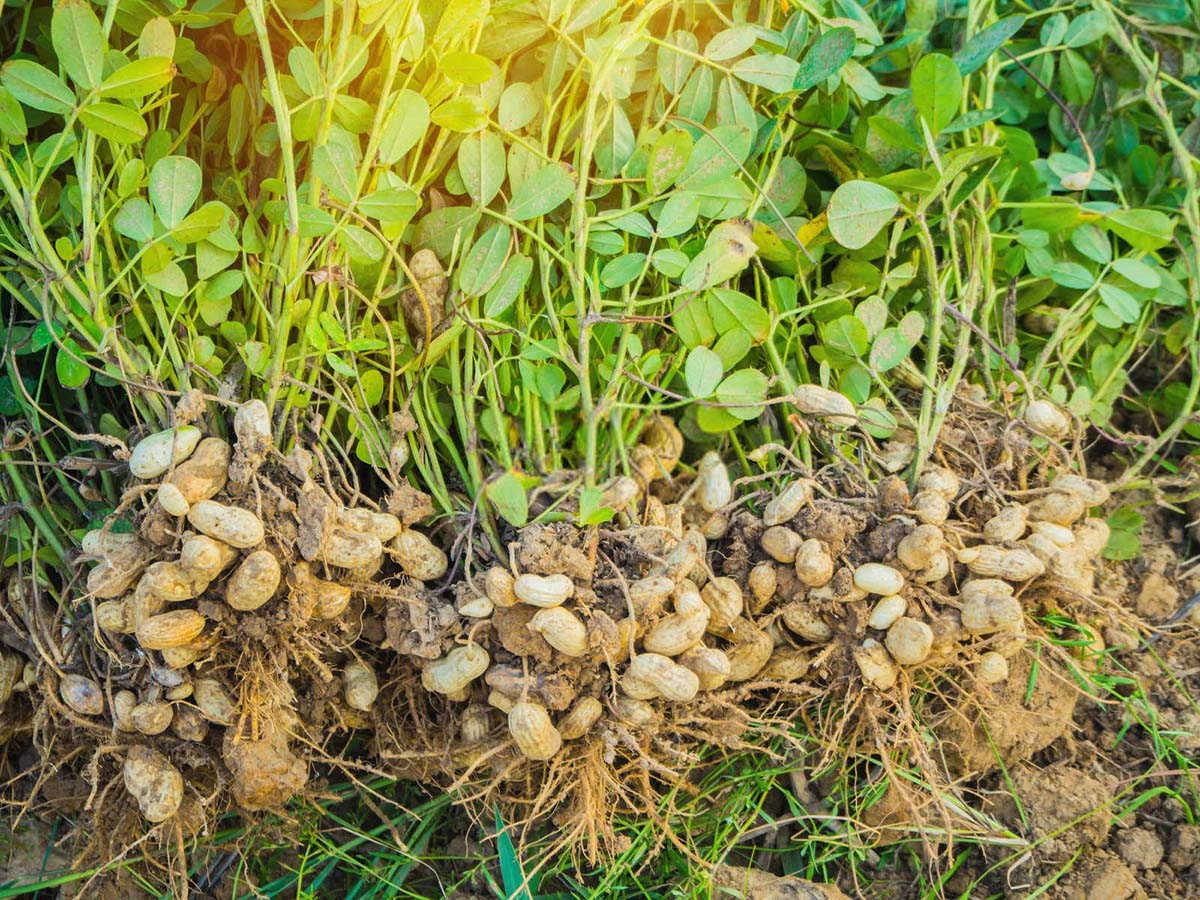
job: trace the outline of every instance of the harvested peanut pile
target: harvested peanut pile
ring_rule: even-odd
[[[451,568],[447,553],[413,525],[432,511],[425,496],[404,485],[378,509],[338,482],[320,459],[301,449],[279,455],[265,405],[252,401],[233,417],[234,445],[189,425],[149,436],[133,447],[126,510],[82,539],[83,552],[97,563],[87,576],[83,610],[68,647],[32,662],[5,654],[0,689],[53,692],[40,712],[39,740],[66,729],[87,750],[88,810],[113,842],[142,819],[193,834],[226,808],[275,809],[304,791],[314,768],[354,767],[339,754],[339,734],[371,728],[371,770],[453,784],[465,800],[506,803],[510,821],[534,823],[555,812],[564,842],[595,858],[620,846],[609,824],[618,809],[653,814],[664,791],[689,789],[686,773],[709,749],[758,746],[775,737],[800,748],[806,728],[833,728],[877,750],[903,733],[915,686],[937,684],[944,736],[970,731],[972,709],[996,706],[1044,612],[1070,607],[1084,618],[1112,617],[1093,587],[1109,528],[1092,513],[1109,499],[1105,484],[1069,473],[1053,444],[1033,450],[1028,432],[989,421],[968,464],[925,466],[912,495],[903,481],[846,465],[814,473],[797,466],[736,482],[715,452],[682,466],[683,437],[669,419],[655,418],[633,452],[634,474],[611,481],[602,501],[615,518],[598,528],[553,521],[510,532],[506,559],[480,541]],[[917,761],[933,784],[981,767],[967,762],[945,773],[940,759],[970,759],[966,752],[924,749]],[[1068,727],[1069,707],[1043,739],[1024,733],[1021,754],[1034,753]],[[897,439],[882,449],[881,468],[896,471],[913,449]],[[571,518],[573,499],[556,505]],[[770,446],[750,456],[766,462]]]

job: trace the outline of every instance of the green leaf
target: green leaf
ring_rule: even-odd
[[[75,106],[75,96],[69,87],[56,75],[41,65],[28,60],[9,60],[0,69],[0,82],[17,100],[34,109],[58,115],[67,115]]]
[[[1154,268],[1139,260],[1124,257],[1113,261],[1113,270],[1137,286],[1149,289],[1155,289],[1159,287],[1162,281],[1160,274]]]
[[[6,141],[13,143],[23,141],[28,133],[23,107],[6,87],[0,86],[0,133]]]
[[[83,0],[58,0],[54,7],[50,25],[52,46],[60,64],[74,83],[86,89],[92,89],[100,83],[106,46],[99,20],[88,3]]]
[[[680,186],[689,187],[736,173],[749,156],[753,138],[750,129],[737,125],[723,125],[714,128],[704,134],[696,143],[679,178]]]
[[[954,57],[961,74],[965,76],[977,71],[995,52],[1012,38],[1025,24],[1025,16],[1013,15],[999,20],[973,36]]]
[[[600,275],[601,282],[606,288],[617,289],[626,285],[638,277],[644,269],[646,261],[646,255],[640,252],[624,254],[608,261],[601,270]]]
[[[872,344],[868,361],[872,369],[879,373],[885,372],[901,364],[908,356],[911,350],[911,345],[905,336],[896,328],[885,328],[876,337]]]
[[[1173,221],[1165,214],[1156,210],[1144,209],[1121,209],[1108,213],[1100,222],[1136,249],[1144,251],[1153,251],[1171,242],[1173,231]]]
[[[485,130],[476,134],[465,137],[459,147],[457,157],[459,171],[468,193],[477,206],[487,206],[500,190],[505,178],[505,150],[501,139],[493,132]]]
[[[656,231],[659,236],[664,238],[678,236],[692,229],[696,223],[700,208],[700,200],[695,194],[678,191],[670,195],[659,211]]]
[[[486,295],[484,302],[484,315],[489,318],[497,318],[511,306],[524,288],[531,276],[533,265],[532,259],[524,254],[516,253],[507,260],[501,270],[499,276]]]
[[[797,62],[782,54],[762,53],[739,60],[730,69],[736,77],[748,83],[760,86],[776,93],[785,93],[791,91],[800,68]]]
[[[658,47],[657,56],[657,74],[666,91],[673,95],[679,94],[684,87],[695,64],[694,56],[699,46],[696,38],[690,31],[678,30],[668,36],[665,42]]]
[[[912,88],[913,102],[919,115],[924,118],[932,133],[936,135],[955,118],[962,98],[962,76],[958,67],[949,57],[933,52],[922,57],[912,71]]]
[[[858,249],[867,245],[893,217],[899,209],[899,197],[887,187],[866,181],[853,180],[841,184],[831,196],[827,216],[827,223],[830,233],[839,244],[850,249]]]
[[[724,334],[734,329],[741,329],[748,333],[756,344],[766,340],[770,330],[770,314],[755,298],[736,290],[725,288],[712,288],[708,295],[707,304],[710,318],[718,333]]]
[[[408,89],[402,89],[396,96],[383,123],[378,150],[379,161],[384,165],[395,165],[423,137],[430,123],[430,109],[428,103],[420,94]]]
[[[181,267],[173,261],[169,261],[160,271],[149,273],[143,272],[143,276],[148,284],[173,297],[182,297],[188,292],[188,285],[186,276]]]
[[[366,229],[357,225],[343,225],[338,234],[338,240],[341,247],[346,251],[352,262],[364,264],[375,263],[382,259],[385,251],[382,243],[376,236]]]
[[[224,221],[228,208],[225,204],[217,201],[209,201],[195,211],[187,215],[172,231],[172,236],[184,244],[195,243],[206,238],[220,227]]]
[[[854,315],[843,315],[823,324],[820,329],[823,345],[828,350],[848,358],[860,358],[866,354],[870,343],[865,324]]]
[[[719,355],[705,346],[695,346],[689,352],[685,363],[684,374],[690,397],[698,399],[708,398],[717,389],[724,373],[724,366]]]
[[[1070,243],[1082,255],[1095,262],[1102,264],[1108,263],[1112,257],[1112,250],[1109,240],[1097,226],[1090,224],[1084,224],[1076,228],[1071,234]]]
[[[500,223],[489,227],[475,242],[465,256],[460,270],[459,287],[467,297],[481,296],[489,290],[499,277],[512,242],[511,230],[508,225]]]
[[[852,56],[855,45],[855,37],[853,29],[846,27],[837,27],[824,32],[818,37],[800,62],[793,83],[793,90],[805,91],[818,85],[837,72]]]
[[[353,152],[343,141],[331,141],[316,148],[313,153],[312,164],[313,173],[320,179],[333,197],[347,206],[353,202],[357,192],[357,167]]]
[[[230,269],[217,274],[211,281],[207,283],[203,291],[203,296],[210,300],[220,300],[228,297],[241,288],[244,282],[244,273],[239,269]]]
[[[156,16],[146,21],[141,30],[138,41],[137,54],[139,59],[155,57],[162,57],[173,59],[176,47],[176,35],[169,19],[163,16]]]
[[[1087,290],[1095,281],[1095,276],[1084,267],[1076,263],[1058,260],[1054,262],[1047,274],[1053,282],[1061,286],[1077,290]]]
[[[1137,300],[1127,292],[1113,285],[1101,283],[1098,289],[1099,294],[1105,306],[1125,324],[1134,324],[1140,319],[1140,306]]]
[[[100,86],[100,96],[109,99],[140,99],[160,89],[170,82],[174,74],[175,68],[170,59],[163,57],[152,57],[133,61],[123,66],[104,79]]]
[[[1088,10],[1074,17],[1068,27],[1062,41],[1068,48],[1077,48],[1085,46],[1098,40],[1105,36],[1108,32],[1107,20],[1103,13],[1096,10]]]
[[[481,130],[487,124],[487,111],[479,97],[461,96],[446,101],[431,112],[431,121],[436,125],[454,132],[467,133]]]
[[[136,242],[141,243],[151,240],[154,234],[153,212],[146,200],[140,197],[133,197],[126,201],[117,212],[113,219],[113,226],[118,233]]]
[[[763,402],[766,398],[768,383],[767,376],[757,369],[743,368],[726,377],[716,389],[716,399],[723,404],[738,404],[731,407],[723,407],[728,414],[736,418],[746,421],[756,418],[761,411]]]
[[[151,204],[163,224],[172,229],[181,222],[199,196],[202,178],[200,166],[190,158],[182,156],[166,156],[156,162],[150,170],[148,191]]]
[[[134,110],[119,104],[100,101],[83,106],[78,115],[84,125],[101,136],[116,143],[125,144],[134,143],[146,137],[148,130],[147,124],[141,115]]]
[[[648,192],[653,195],[660,194],[673,185],[686,166],[693,147],[693,138],[684,130],[671,130],[663,134],[655,143],[650,153],[646,169],[646,179]]]
[[[86,355],[82,348],[76,341],[69,337],[64,337],[56,353],[55,360],[55,369],[58,380],[62,386],[68,389],[77,389],[83,387],[91,377],[91,369],[85,364]]]
[[[514,132],[528,125],[540,111],[541,105],[533,85],[527,82],[514,82],[506,87],[501,95],[497,113],[497,121],[504,130]]]
[[[452,206],[430,211],[416,225],[413,232],[412,245],[414,250],[429,248],[442,260],[449,259],[457,242],[461,247],[469,240],[480,217],[480,213],[477,209],[467,206]]]
[[[440,70],[451,80],[464,85],[480,85],[490,80],[497,71],[496,65],[489,59],[473,52],[457,50],[444,53],[438,62]]]
[[[506,900],[532,900],[530,889],[537,890],[535,877],[526,878],[509,832],[504,823],[498,806],[495,806],[495,824],[497,836],[497,845],[499,861]]]
[[[563,166],[557,163],[549,163],[526,179],[514,190],[508,205],[508,216],[517,221],[525,221],[548,214],[574,194],[575,184],[571,177]]]
[[[420,200],[416,192],[409,188],[383,188],[359,199],[356,206],[361,214],[377,220],[383,225],[406,224],[420,207]]]
[[[704,50],[704,57],[711,61],[716,62],[734,58],[749,50],[755,43],[759,36],[759,31],[755,26],[742,24],[729,28],[716,33],[709,41]]]

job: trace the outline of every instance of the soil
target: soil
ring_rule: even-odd
[[[1185,523],[1149,507],[1142,557],[1122,564],[1090,558],[1096,586],[1051,575],[1013,584],[1025,617],[1020,632],[966,634],[959,590],[972,575],[957,553],[980,544],[983,523],[1004,505],[1036,498],[1069,458],[987,411],[953,414],[933,459],[962,479],[943,527],[950,553],[945,571],[922,581],[910,571],[902,589],[907,617],[929,631],[932,647],[919,664],[896,667],[868,622],[877,599],[855,588],[855,569],[867,562],[897,566],[898,545],[914,529],[913,492],[896,477],[847,465],[788,474],[812,479],[816,494],[784,524],[801,539],[818,542],[833,561],[832,578],[813,588],[763,551],[760,495],[735,497],[716,512],[699,506],[693,470],[659,456],[656,471],[670,476],[637,485],[636,499],[602,527],[579,528],[565,521],[527,526],[503,549],[480,539],[434,550],[460,554],[421,581],[391,548],[356,569],[323,562],[342,538],[349,489],[316,454],[235,453],[239,480],[215,498],[256,512],[286,576],[275,596],[258,610],[238,612],[224,603],[223,580],[177,608],[195,607],[207,624],[196,661],[173,670],[131,634],[108,634],[93,626],[90,599],[70,611],[45,609],[37,592],[13,579],[0,644],[34,663],[38,675],[0,707],[7,802],[27,805],[34,839],[60,814],[81,826],[66,842],[76,866],[135,850],[178,873],[180,840],[205,833],[230,809],[266,822],[294,797],[321,797],[328,779],[383,773],[460,792],[471,834],[500,808],[519,841],[597,864],[628,846],[614,825],[618,814],[653,818],[660,841],[686,853],[663,798],[694,793],[716,754],[768,745],[783,764],[769,806],[790,823],[772,830],[771,850],[829,834],[829,822],[854,819],[857,844],[882,849],[901,837],[919,848],[926,877],[937,877],[963,840],[975,849],[947,880],[947,891],[1019,897],[1050,881],[1049,897],[1200,896],[1200,789],[1194,767],[1155,741],[1153,723],[1185,754],[1200,755],[1200,641],[1195,623],[1173,621],[1200,578],[1185,576]],[[737,584],[747,600],[728,624],[713,624],[702,641],[744,674],[679,699],[621,680],[635,642],[672,612],[671,598],[635,595],[630,586],[672,570],[672,554],[702,530],[709,538],[692,576],[698,588],[720,576]],[[588,635],[585,653],[568,657],[530,627],[539,608],[520,602],[475,618],[458,611],[482,593],[483,571],[497,565],[525,574],[569,577],[573,594],[567,604]],[[904,865],[840,871],[840,889],[749,867],[758,837],[746,839],[747,856],[715,871],[715,897],[914,896],[920,880]],[[214,681],[229,697],[227,717],[203,707],[199,731],[133,734],[115,729],[111,696],[120,689],[154,701],[177,679]],[[121,762],[131,742],[154,747],[184,774],[185,798],[172,820],[151,827],[120,783]],[[540,704],[559,725],[583,698],[599,702],[599,719],[545,761],[521,753],[508,730],[506,708],[516,702]],[[184,526],[153,505],[153,494],[131,486],[132,519],[156,559],[176,560]],[[429,668],[464,646],[487,650],[486,668],[449,696],[426,688]],[[86,675],[104,687],[105,712],[96,717],[68,708],[57,695],[62,672]],[[351,662],[367,663],[378,679],[378,696],[367,708],[348,704],[342,673]],[[378,503],[412,531],[429,499],[405,483]],[[323,620],[311,574],[350,589],[345,609]],[[778,586],[769,599],[751,602],[750,571],[772,565]],[[1009,675],[995,684],[976,676],[979,658],[992,650],[1005,657]],[[891,681],[869,679],[863,651],[870,650],[893,670]],[[802,605],[816,632],[792,632],[795,604]],[[823,798],[848,796],[858,805],[832,811]],[[198,717],[199,694],[172,701]],[[1120,698],[1145,694],[1134,718]],[[574,500],[564,495],[554,507],[570,517]],[[44,648],[45,635],[63,633],[62,645]]]

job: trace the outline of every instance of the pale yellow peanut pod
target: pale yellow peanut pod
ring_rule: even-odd
[[[1031,532],[1049,540],[1060,548],[1072,547],[1075,543],[1075,535],[1071,528],[1066,526],[1047,521],[1039,521],[1031,523]]]
[[[878,690],[887,690],[894,686],[898,678],[899,670],[884,647],[872,639],[866,639],[861,647],[856,648],[853,655],[861,673],[865,684]]]
[[[797,387],[792,396],[793,405],[803,414],[822,418],[832,425],[847,427],[856,424],[857,420],[856,408],[851,400],[842,394],[815,384],[802,384]]]
[[[833,637],[833,630],[812,609],[809,604],[803,601],[792,601],[783,607],[780,614],[784,623],[791,632],[811,642],[818,643],[828,642]]]
[[[1066,414],[1053,404],[1045,400],[1037,400],[1030,403],[1026,409],[1023,416],[1026,425],[1035,432],[1051,438],[1060,438],[1066,435],[1070,428],[1070,421]]]
[[[1045,564],[1029,550],[1024,548],[1009,549],[990,545],[982,545],[968,549],[972,551],[964,562],[973,574],[1003,579],[1009,581],[1024,581],[1044,574]]]
[[[763,550],[775,560],[782,563],[789,564],[795,561],[797,552],[804,540],[801,536],[794,531],[783,526],[770,526],[764,530],[760,538],[760,544]]]
[[[635,614],[640,620],[657,615],[666,600],[675,588],[676,582],[666,575],[656,575],[635,580],[629,584],[629,598]]]
[[[163,754],[148,747],[136,745],[129,749],[123,765],[123,781],[127,791],[133,796],[144,818],[155,823],[167,820],[177,812],[183,797],[183,780],[180,773]]]
[[[338,518],[343,527],[349,530],[371,535],[382,543],[393,540],[400,532],[402,528],[401,520],[396,516],[389,513],[379,512],[365,508],[339,509]]]
[[[135,632],[139,644],[146,650],[161,650],[169,648],[186,646],[199,637],[204,628],[206,621],[204,616],[194,610],[186,609],[166,612],[151,616],[138,623]]]
[[[460,615],[470,618],[483,619],[491,616],[495,608],[493,602],[485,595],[465,595],[456,601],[455,608]]]
[[[220,681],[212,678],[201,678],[194,681],[193,702],[206,719],[216,724],[229,725],[235,721],[236,709],[232,699]]]
[[[513,590],[519,601],[531,605],[544,608],[560,605],[574,594],[574,584],[568,576],[561,574],[546,576],[531,574],[523,574],[515,579]]]
[[[1057,491],[1076,494],[1080,496],[1088,507],[1101,506],[1111,498],[1111,493],[1107,485],[1102,481],[1069,473],[1065,473],[1057,476],[1051,483],[1050,487]]]
[[[100,688],[94,680],[78,674],[70,673],[63,676],[59,689],[60,697],[67,706],[80,715],[88,716],[99,715],[104,711],[104,698]]]
[[[707,691],[714,690],[722,686],[729,678],[731,667],[730,659],[722,650],[701,646],[695,646],[686,651],[677,658],[678,664],[683,665],[697,675],[700,689]]]
[[[508,713],[516,703],[516,699],[505,693],[494,689],[489,692],[487,699],[487,703],[505,713]]]
[[[733,626],[734,644],[726,653],[731,667],[727,677],[729,681],[745,681],[757,676],[766,665],[774,649],[774,641],[768,633],[744,619],[739,619]]]
[[[1099,518],[1088,518],[1075,527],[1074,531],[1076,543],[1088,557],[1093,558],[1097,557],[1107,544],[1110,536],[1110,530],[1106,521]]]
[[[941,495],[950,502],[956,498],[961,488],[960,478],[950,469],[938,466],[934,466],[925,469],[918,479],[917,487],[919,491],[932,491]]]
[[[116,633],[133,633],[135,627],[130,617],[128,603],[124,600],[109,600],[95,605],[95,621],[98,627],[105,631]]]
[[[422,672],[422,683],[426,690],[449,695],[459,692],[484,673],[490,663],[490,655],[478,644],[473,643],[453,648],[443,657],[428,664]]]
[[[171,668],[180,669],[192,664],[200,656],[202,649],[194,644],[182,647],[166,648],[160,651],[165,664]]]
[[[811,501],[813,489],[811,480],[806,479],[798,479],[791,483],[765,505],[762,517],[763,524],[769,527],[786,523],[798,515],[802,508]]]
[[[928,567],[915,575],[915,580],[920,583],[929,583],[939,581],[950,573],[950,557],[948,551],[944,549],[935,554]]]
[[[156,492],[156,499],[159,506],[171,516],[182,517],[186,515],[190,506],[183,494],[176,485],[169,482],[163,482]]]
[[[178,563],[199,593],[228,566],[239,556],[238,551],[229,545],[202,534],[188,532],[183,539]]]
[[[612,710],[620,720],[629,727],[638,728],[650,727],[658,722],[659,717],[653,706],[647,700],[624,695],[620,695],[612,701]]]
[[[809,651],[784,647],[777,647],[773,652],[766,665],[757,676],[760,680],[788,682],[798,680],[807,673],[811,665],[811,655]]]
[[[733,498],[733,491],[728,469],[714,451],[709,451],[700,460],[697,471],[696,498],[702,509],[709,513],[713,513],[729,504]]]
[[[887,596],[899,593],[904,584],[904,576],[893,567],[878,563],[865,563],[855,569],[853,577],[854,585],[865,592],[882,596]]]
[[[515,578],[508,570],[501,566],[497,565],[489,568],[484,577],[484,591],[496,608],[505,608],[513,606],[518,602],[515,592]]]
[[[996,578],[972,578],[963,582],[959,589],[960,599],[964,603],[979,597],[1000,596],[1012,596],[1014,592],[1013,586],[1007,582]]]
[[[610,481],[604,489],[600,499],[600,506],[609,508],[616,512],[623,511],[637,500],[641,492],[638,482],[630,476],[618,476]]]
[[[337,526],[330,530],[321,549],[320,558],[329,565],[341,568],[356,570],[365,569],[377,564],[383,554],[383,545],[374,535],[350,530]]]
[[[742,613],[744,606],[744,600],[740,586],[731,578],[721,576],[713,579],[701,589],[701,598],[709,608],[711,613],[707,630],[718,632],[729,628]]]
[[[561,606],[539,609],[527,624],[527,628],[541,635],[551,647],[567,656],[578,657],[586,655],[589,650],[587,629],[583,622],[572,612]]]
[[[1035,499],[1028,504],[1028,513],[1030,520],[1056,523],[1063,526],[1069,526],[1084,516],[1087,510],[1087,505],[1080,494],[1056,491]]]
[[[994,684],[1007,680],[1009,673],[1009,668],[1007,660],[1002,654],[994,651],[987,651],[981,655],[976,665],[975,672],[977,679],[986,684]]]
[[[950,510],[950,505],[944,494],[931,490],[921,490],[912,498],[911,507],[916,518],[924,524],[939,525],[943,524],[949,516]]]
[[[731,525],[731,521],[727,515],[721,512],[717,512],[708,516],[701,525],[699,530],[707,540],[718,540],[726,535]]]
[[[128,462],[130,472],[134,477],[145,480],[156,478],[164,473],[173,465],[181,463],[193,452],[200,440],[201,435],[199,429],[194,426],[187,425],[174,429],[168,429],[154,433],[141,440],[132,450]]]
[[[647,651],[671,657],[679,655],[702,640],[712,613],[693,585],[690,591],[675,596],[675,612],[660,619],[649,629],[643,640],[643,648]]]
[[[459,731],[462,741],[467,744],[475,744],[486,739],[491,731],[491,718],[490,711],[487,705],[478,703],[471,703],[465,709],[460,720]]]
[[[379,686],[377,677],[373,669],[362,661],[354,660],[347,664],[343,672],[344,695],[347,703],[351,708],[365,712],[370,710],[379,693]]]
[[[983,532],[985,539],[990,542],[996,544],[1019,540],[1025,532],[1027,525],[1028,512],[1027,507],[1017,504],[1004,507],[984,523]]]
[[[553,724],[545,707],[537,703],[526,701],[517,701],[508,714],[508,729],[521,753],[528,759],[539,761],[549,760],[558,752],[562,745],[562,736]]]
[[[644,685],[654,692],[652,696],[661,697],[673,701],[682,702],[693,699],[699,689],[698,677],[689,669],[676,663],[668,657],[654,653],[642,653],[634,656],[621,680],[623,690],[628,682]],[[638,696],[638,693],[627,691],[632,696]],[[651,699],[642,695],[639,699]]]
[[[443,577],[448,569],[449,563],[448,556],[425,535],[414,529],[409,528],[402,531],[396,536],[392,544],[393,555],[404,571],[411,577],[420,581],[432,581]]]
[[[907,568],[913,571],[923,570],[931,565],[937,553],[941,551],[945,543],[941,528],[936,525],[923,524],[918,526],[901,539],[896,548],[897,559]]]
[[[200,441],[192,455],[171,472],[166,482],[176,488],[189,506],[201,500],[210,499],[220,492],[226,484],[231,452],[229,444],[221,438],[209,437]]]
[[[234,571],[226,583],[225,598],[228,605],[237,611],[251,611],[259,608],[273,597],[279,586],[282,574],[278,560],[270,551],[263,549],[250,553]]]
[[[125,732],[132,732],[137,730],[132,718],[132,711],[138,705],[137,696],[130,690],[119,690],[113,695],[112,704],[112,716],[114,724],[118,730]]]
[[[130,720],[136,731],[149,736],[160,734],[167,730],[172,722],[173,714],[173,708],[170,703],[158,701],[137,704],[130,712]]]
[[[830,582],[834,573],[834,561],[826,544],[818,538],[808,538],[801,543],[795,556],[794,567],[798,580],[805,586],[811,588],[824,586]]]
[[[774,598],[778,583],[778,577],[774,565],[765,561],[754,566],[748,576],[748,586],[753,597],[754,606],[752,612],[758,613]]]
[[[897,620],[904,615],[907,609],[907,601],[899,595],[890,595],[881,598],[873,608],[867,623],[869,627],[879,630],[887,630]]]
[[[889,627],[885,640],[885,646],[895,661],[903,665],[915,665],[924,661],[930,654],[933,642],[933,632],[929,625],[919,620],[908,617],[901,617]]]
[[[240,549],[246,549],[261,543],[265,535],[262,521],[251,511],[238,507],[222,504],[212,500],[201,500],[191,506],[187,517],[190,524],[199,531],[214,539]]]
[[[979,634],[998,632],[1014,632],[1022,630],[1024,626],[1024,615],[1019,601],[1011,595],[993,595],[989,596],[974,596],[964,601],[960,612],[962,627],[969,632]]]
[[[559,722],[557,727],[564,740],[574,740],[585,736],[600,718],[603,712],[602,704],[595,697],[582,697],[575,702],[567,713]]]
[[[176,706],[171,725],[171,732],[182,740],[201,743],[206,739],[210,729],[209,722],[200,710],[192,706],[181,704]]]

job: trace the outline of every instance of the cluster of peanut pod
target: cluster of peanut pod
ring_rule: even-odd
[[[265,605],[276,599],[287,609],[276,617],[333,629],[351,604],[352,583],[375,574],[389,557],[414,578],[437,578],[446,572],[447,556],[427,538],[388,512],[342,506],[312,480],[308,454],[294,452],[287,462],[296,487],[290,496],[273,496],[268,515],[254,478],[273,446],[268,408],[259,400],[242,405],[234,417],[235,445],[188,425],[148,435],[133,447],[128,462],[134,486],[153,498],[142,513],[136,531],[91,530],[82,540],[84,556],[97,562],[87,577],[87,596],[93,605],[95,623],[108,641],[132,653],[131,676],[107,692],[93,675],[69,671],[59,682],[60,699],[79,717],[107,717],[118,732],[150,738],[160,735],[187,742],[206,742],[213,728],[225,729],[219,745],[238,804],[251,809],[279,806],[306,784],[307,766],[289,747],[296,715],[285,703],[264,719],[242,703],[243,688],[228,664],[246,639],[238,633],[241,617],[271,612]],[[185,793],[182,775],[166,754],[152,746],[135,744],[124,759],[124,782],[147,819],[158,823],[176,814]],[[340,673],[346,707],[364,712],[370,709],[380,689],[372,666],[352,655]]]

